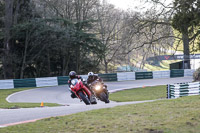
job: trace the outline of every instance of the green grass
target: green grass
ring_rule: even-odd
[[[32,88],[20,88],[16,89],[10,89],[0,90],[0,108],[27,108],[36,107],[40,107],[40,103],[8,103],[6,100],[7,96],[9,96],[9,95],[14,93],[17,92],[30,89],[34,89]],[[50,103],[44,103],[44,106],[58,106],[58,104]]]
[[[4,133],[8,132],[9,133],[47,133],[45,132],[52,133],[92,133],[96,132],[117,133],[137,132],[140,133],[172,133],[196,133],[200,131],[200,96],[189,96],[181,98],[172,100],[164,100],[148,103],[137,104],[121,106],[111,108],[89,111],[61,117],[54,117],[45,119],[32,123],[23,124],[4,128],[0,128],[0,132]]]
[[[108,99],[115,101],[122,102],[131,101],[135,101],[152,100],[157,99],[166,98],[166,85],[161,85],[163,86],[146,87],[142,88],[138,88],[127,90],[121,91],[114,93],[110,94],[110,98]]]

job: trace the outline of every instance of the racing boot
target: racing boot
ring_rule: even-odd
[[[77,98],[77,97],[74,92],[71,92],[71,98]]]
[[[89,99],[92,105],[93,104],[97,104],[97,102],[95,96],[94,97],[93,93]]]

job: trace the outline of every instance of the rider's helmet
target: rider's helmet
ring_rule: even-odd
[[[75,71],[71,71],[69,74],[69,76],[71,79],[75,78],[76,74],[76,72]]]
[[[88,78],[90,78],[94,76],[94,73],[93,72],[89,72],[88,74]]]

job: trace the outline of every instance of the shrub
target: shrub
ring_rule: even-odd
[[[194,81],[200,81],[200,68],[199,68],[193,73],[193,77]]]

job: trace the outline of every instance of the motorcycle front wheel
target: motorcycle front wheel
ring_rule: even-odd
[[[83,100],[86,105],[90,105],[90,101],[89,100],[81,90],[78,94],[82,100]]]
[[[106,102],[104,103],[109,103],[110,102],[107,95],[103,92],[98,96],[100,96],[100,100]]]

